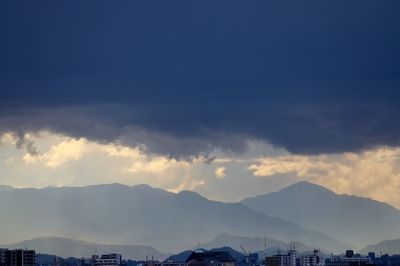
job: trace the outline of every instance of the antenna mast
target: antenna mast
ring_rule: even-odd
[[[267,257],[267,234],[265,233],[264,245],[264,249],[265,257]]]

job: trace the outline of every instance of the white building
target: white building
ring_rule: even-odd
[[[122,261],[121,256],[120,254],[105,254],[105,255],[98,256],[100,255],[93,255],[90,262],[91,262],[91,266],[120,266]]]
[[[304,255],[300,257],[299,262],[300,266],[317,266],[321,265],[320,257],[319,254],[318,250],[314,250],[313,254],[311,255]]]

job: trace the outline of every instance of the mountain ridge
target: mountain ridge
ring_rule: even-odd
[[[164,259],[170,255],[167,253],[163,253],[153,247],[140,245],[124,245],[102,244],[89,241],[55,236],[44,236],[42,237],[34,238],[22,241],[17,243],[1,244],[0,247],[13,249],[16,248],[25,248],[34,249],[38,253],[50,254],[64,258],[74,257],[79,258],[83,257],[87,258],[94,254],[120,253],[124,259],[144,259],[148,255],[152,255],[158,259]]]
[[[5,241],[10,242],[47,235],[54,235],[73,238],[77,237],[94,242],[112,242],[116,244],[135,243],[152,246],[160,250],[171,252],[178,251],[192,246],[199,241],[204,242],[222,233],[226,233],[252,236],[267,231],[273,232],[273,237],[287,241],[295,240],[320,246],[330,250],[335,250],[344,244],[325,234],[310,230],[306,230],[291,222],[275,217],[271,217],[239,203],[226,203],[209,200],[194,192],[174,193],[151,187],[147,185],[130,187],[123,185],[108,184],[86,187],[69,187],[46,189],[18,189],[0,193],[0,206],[3,210],[0,214],[0,231]]]
[[[371,244],[359,250],[361,254],[366,254],[369,252],[374,252],[377,254],[386,253],[390,255],[399,255],[400,253],[400,238],[398,239],[393,239],[382,241],[378,243],[374,244]]]
[[[202,248],[209,249],[216,248],[224,246],[228,246],[236,250],[241,250],[241,245],[252,252],[264,251],[265,247],[265,243],[268,251],[272,251],[273,253],[267,255],[275,255],[276,249],[283,250],[287,250],[289,245],[294,245],[299,253],[306,252],[312,252],[317,247],[311,247],[304,244],[298,241],[285,242],[268,237],[267,238],[258,236],[254,237],[241,236],[226,234],[220,234],[213,239],[200,245]]]
[[[289,221],[295,222],[304,228],[316,230],[334,236],[343,241],[351,244],[356,247],[361,247],[378,239],[383,240],[393,237],[393,234],[400,237],[400,230],[397,225],[400,224],[400,211],[388,204],[367,198],[343,194],[337,194],[324,187],[308,182],[299,182],[278,191],[242,200],[241,203],[263,213],[268,213],[270,216],[279,217]]]

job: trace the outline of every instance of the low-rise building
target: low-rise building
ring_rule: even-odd
[[[345,256],[330,256],[332,257],[326,259],[325,262],[325,266],[369,266],[374,265],[373,260],[372,262],[371,257],[366,256],[362,256],[358,254],[353,254],[355,253],[351,250],[347,250],[345,254]]]
[[[162,266],[186,266],[186,262],[177,262],[170,260],[164,260],[166,261],[162,262]]]
[[[121,256],[122,255],[118,254],[112,253],[114,254],[105,254],[100,256],[98,255],[93,255],[91,259],[91,266],[120,266],[122,261]]]
[[[313,254],[311,255],[302,255],[299,260],[299,265],[302,266],[318,266],[322,264],[320,259],[319,252],[318,250],[314,250]]]

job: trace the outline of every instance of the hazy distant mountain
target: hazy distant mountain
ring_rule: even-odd
[[[371,251],[376,253],[377,254],[383,253],[381,254],[387,253],[391,255],[396,254],[400,254],[400,239],[396,239],[394,240],[389,240],[383,241],[379,243],[371,245],[369,245],[360,250],[361,255],[362,254],[366,254]]]
[[[294,224],[278,218],[272,218],[241,204],[216,202],[208,200],[195,193],[186,191],[177,194],[141,185],[132,187],[117,184],[77,187],[73,187],[34,189],[15,189],[8,191],[0,191],[0,231],[3,241],[11,242],[48,235],[54,235],[72,238],[77,238],[102,243],[149,245],[163,251],[178,251],[196,245],[199,241],[203,243],[221,233],[253,236],[268,232],[270,237],[287,241],[295,240],[334,251],[343,248],[342,244],[329,236],[313,231],[305,230]]]
[[[221,246],[223,247],[215,248],[210,249],[210,251],[221,251],[230,253],[231,256],[235,259],[240,261],[241,260],[245,259],[245,257],[243,253],[236,250],[228,246]]]
[[[339,195],[327,189],[317,185],[305,182],[299,182],[280,191],[243,200],[241,203],[266,214],[295,222],[304,228],[315,230],[328,234],[359,247],[365,246],[367,244],[376,241],[389,239],[395,237],[400,237],[400,212],[396,209],[388,204],[365,198],[346,195]]]
[[[222,234],[208,242],[200,244],[202,248],[209,249],[225,246],[229,246],[236,250],[241,250],[240,244],[245,248],[246,252],[256,252],[265,250],[265,237],[251,237],[235,236],[227,234]],[[294,245],[298,252],[302,252],[313,251],[314,248],[297,241],[288,243],[271,238],[267,238],[267,253],[276,254],[277,249],[280,250],[287,250],[290,245]]]
[[[191,255],[193,251],[191,250],[186,250],[176,254],[172,255],[165,260],[176,262],[185,262],[190,255]]]
[[[89,257],[94,254],[103,254],[115,252],[121,254],[124,259],[144,259],[148,256],[153,256],[158,259],[164,259],[169,255],[164,254],[153,248],[148,246],[128,245],[111,245],[101,244],[78,240],[58,237],[41,237],[9,245],[3,245],[3,247],[14,248],[24,248],[35,249],[37,253],[42,253],[54,255],[65,258],[72,257],[78,258],[85,257]]]
[[[0,185],[0,191],[10,191],[14,189],[13,187],[5,185]]]

